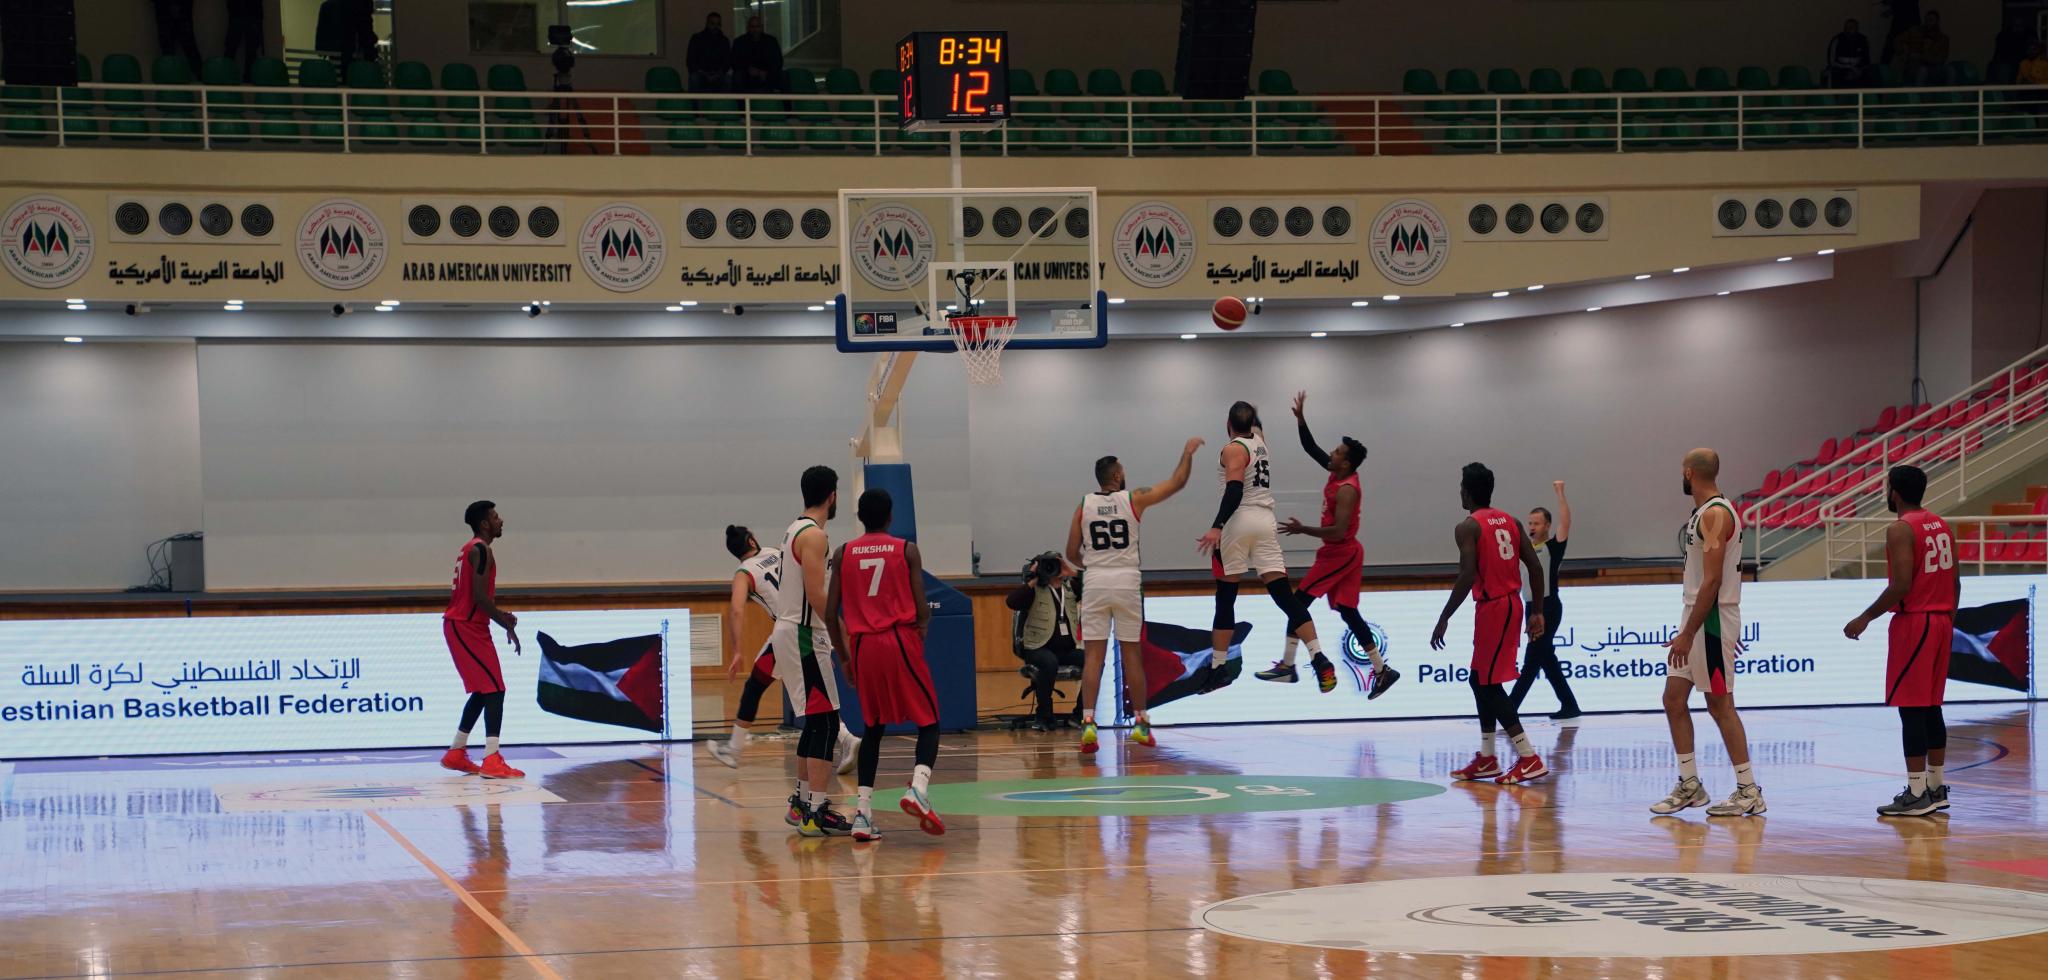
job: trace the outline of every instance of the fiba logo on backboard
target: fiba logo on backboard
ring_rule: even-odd
[[[1192,224],[1184,213],[1168,204],[1156,200],[1136,204],[1125,212],[1116,225],[1112,250],[1119,268],[1135,284],[1150,288],[1160,288],[1177,283],[1192,265],[1195,255],[1195,238]]]
[[[336,199],[317,204],[306,213],[297,229],[296,246],[302,266],[313,279],[331,288],[344,290],[358,288],[375,279],[385,263],[387,242],[381,223],[369,208],[355,201]]]
[[[1404,285],[1415,285],[1426,282],[1440,272],[1448,257],[1450,237],[1441,214],[1423,200],[1404,199],[1392,202],[1379,212],[1372,225],[1369,249],[1374,264],[1389,281]]]
[[[903,205],[885,204],[868,211],[852,230],[852,262],[864,279],[876,287],[887,290],[902,290],[920,282],[926,274],[935,250],[935,238],[930,224],[922,213]]]
[[[50,196],[38,196],[20,200],[0,220],[0,255],[11,273],[24,283],[37,288],[58,288],[76,281],[87,271],[93,253],[93,233],[82,212],[66,200]]]
[[[615,292],[631,292],[646,286],[658,276],[665,258],[665,245],[661,228],[649,213],[631,204],[613,203],[597,209],[583,226],[579,240],[579,254],[587,274],[602,287]]]

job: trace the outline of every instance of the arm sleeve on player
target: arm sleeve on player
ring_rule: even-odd
[[[1315,441],[1308,425],[1304,419],[1297,422],[1298,435],[1303,449],[1318,465],[1327,468],[1330,462],[1330,455],[1322,450]]]
[[[1211,527],[1221,529],[1240,504],[1244,493],[1244,483],[1240,480],[1229,481],[1225,488],[1217,516]]]

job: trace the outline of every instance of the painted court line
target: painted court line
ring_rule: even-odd
[[[439,879],[450,891],[495,932],[542,977],[548,980],[562,980],[561,976],[551,967],[511,928],[482,905],[474,896],[386,820],[376,810],[365,810],[366,815],[377,824],[417,861]]]

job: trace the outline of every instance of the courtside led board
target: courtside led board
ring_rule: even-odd
[[[1006,31],[970,31],[962,32],[914,32],[897,43],[900,89],[899,124],[913,132],[931,128],[986,129],[1002,125],[1009,118],[1008,47]]]

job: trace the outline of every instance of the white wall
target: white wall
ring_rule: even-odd
[[[1309,420],[1325,446],[1350,433],[1366,443],[1364,534],[1369,564],[1449,562],[1460,466],[1475,459],[1489,464],[1500,480],[1496,503],[1517,513],[1552,502],[1550,480],[1568,480],[1575,511],[1575,556],[1670,557],[1688,506],[1680,494],[1679,459],[1694,445],[1712,445],[1724,454],[1724,489],[1735,494],[1759,485],[1766,471],[1812,453],[1824,439],[1866,425],[1881,404],[1906,400],[1912,354],[1910,282],[1890,278],[1888,256],[1844,254],[1833,282],[1471,328],[1356,339],[1245,340],[1205,333],[1193,342],[1116,343],[1094,355],[1040,352],[1007,355],[1003,387],[973,394],[973,522],[984,571],[1007,571],[1041,549],[1062,547],[1070,511],[1090,485],[1092,460],[1110,452],[1125,457],[1133,485],[1155,482],[1166,474],[1184,438],[1208,438],[1188,492],[1146,516],[1145,566],[1155,569],[1202,567],[1191,546],[1213,518],[1218,494],[1215,471],[1227,405],[1239,397],[1257,403],[1268,426],[1281,514],[1315,519],[1323,476],[1299,449],[1287,405],[1297,388],[1310,391]]]
[[[1921,328],[1920,351],[1921,374],[1930,401],[1938,402],[1954,396],[1975,383],[1972,369],[1974,330],[1973,298],[1975,293],[1976,231],[1974,224],[1957,239],[1937,273],[1918,282],[1918,297]]]
[[[148,543],[201,527],[196,358],[191,342],[151,344],[0,343],[0,591],[113,590],[145,584],[149,575],[143,552]]]
[[[726,523],[748,524],[765,540],[776,540],[801,508],[796,481],[804,467],[820,462],[840,470],[845,504],[835,537],[854,529],[850,438],[860,413],[869,364],[825,345],[537,346],[206,344],[198,360],[211,589],[441,584],[465,535],[460,512],[474,498],[495,499],[509,527],[501,552],[504,583],[656,582],[726,578],[733,564],[722,548]],[[955,371],[917,372],[906,395],[911,412],[905,429],[916,470],[920,529],[934,572],[967,572],[965,382]]]

